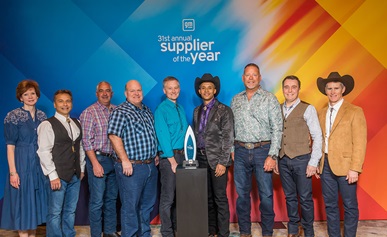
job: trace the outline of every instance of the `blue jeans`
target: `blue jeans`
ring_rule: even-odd
[[[331,237],[341,237],[340,228],[340,213],[338,204],[339,196],[339,192],[340,192],[344,206],[344,237],[355,237],[356,235],[358,222],[359,218],[359,214],[356,190],[357,190],[357,183],[349,184],[345,176],[337,176],[331,171],[327,157],[325,160],[322,174],[321,175],[321,181],[324,201],[326,210],[328,230],[328,235]]]
[[[298,204],[300,203],[301,209],[301,224],[304,230],[305,237],[309,237],[314,236],[314,230],[313,226],[314,218],[314,206],[312,194],[312,177],[306,177],[306,171],[310,158],[310,154],[306,154],[295,157],[291,159],[285,155],[284,157],[279,160],[279,169],[281,182],[286,198],[287,213],[289,218],[288,227],[288,234],[298,234],[298,226],[300,221]]]
[[[159,166],[161,187],[160,193],[159,216],[160,214],[161,226],[160,231],[163,237],[174,237],[174,231],[177,227],[176,216],[176,205],[175,201],[176,183],[176,176],[173,172],[171,168],[171,164],[167,158],[161,158]],[[184,155],[175,153],[174,157],[176,161],[179,165],[183,163]]]
[[[122,163],[115,162],[115,166],[119,190],[120,198],[122,204],[121,209],[121,237],[133,237],[137,236],[142,237],[151,237],[150,220],[150,213],[152,212],[157,196],[157,187],[158,171],[154,163],[148,164],[132,164],[133,168],[133,174],[130,176],[123,175]]]
[[[103,228],[103,232],[109,234],[116,232],[117,221],[116,202],[118,194],[118,188],[114,166],[114,162],[113,159],[105,156],[97,155],[97,159],[102,167],[103,167],[104,173],[103,177],[98,177],[94,176],[92,164],[88,158],[86,160],[86,165],[88,174],[89,192],[90,192],[89,207],[90,233],[92,237],[100,237],[102,232],[102,217],[104,225]]]
[[[273,208],[273,195],[272,172],[265,172],[263,168],[266,157],[267,158],[270,147],[270,144],[265,145],[254,149],[247,149],[237,144],[235,145],[234,172],[234,180],[238,196],[236,206],[236,212],[237,210],[239,228],[241,234],[251,234],[251,201],[250,194],[252,187],[252,175],[254,172],[255,176],[260,200],[260,204],[259,208],[261,213],[262,231],[262,235],[267,235],[271,236],[273,234],[274,218],[275,216]]]
[[[60,180],[61,184],[60,190],[53,191],[50,186],[50,182],[48,185],[49,190],[48,194],[49,202],[48,212],[47,216],[46,233],[47,237],[74,237],[76,234],[74,227],[75,213],[77,205],[79,195],[80,187],[80,178],[79,180],[75,174],[69,182]]]

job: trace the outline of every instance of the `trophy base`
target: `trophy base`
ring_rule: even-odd
[[[184,160],[183,163],[183,168],[188,169],[197,169],[197,168],[199,165],[198,161],[196,160]]]

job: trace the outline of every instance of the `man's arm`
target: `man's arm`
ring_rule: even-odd
[[[307,178],[317,174],[317,167],[320,160],[322,156],[322,134],[320,125],[316,109],[311,105],[309,105],[306,110],[304,114],[304,119],[306,122],[310,132],[311,137],[313,142],[312,147],[311,157],[307,167],[306,174]]]
[[[346,179],[349,184],[354,183],[358,181],[358,174],[361,173],[364,160],[366,152],[367,138],[367,126],[363,110],[360,107],[356,107],[351,129],[352,129],[352,138],[353,148],[350,169],[348,172]]]
[[[43,121],[38,127],[38,144],[39,148],[37,152],[40,159],[40,162],[44,175],[48,175],[50,182],[50,186],[52,190],[60,190],[61,186],[60,179],[56,171],[55,164],[52,157],[52,150],[54,145],[55,135],[52,128],[51,123],[47,121]]]
[[[171,143],[171,138],[168,126],[162,111],[159,107],[155,112],[154,119],[155,117],[155,129],[157,138],[160,146],[163,153],[163,157],[159,157],[162,159],[163,158],[167,158],[171,165],[171,170],[175,173],[178,165],[174,157],[173,149]]]
[[[228,107],[224,105],[221,106],[225,106],[224,111],[220,120],[220,125],[222,133],[222,154],[219,154],[219,161],[216,168],[215,172],[215,176],[217,177],[221,176],[225,173],[227,164],[229,163],[231,150],[233,146],[234,138],[234,123],[233,114],[231,108]]]
[[[110,134],[108,135],[111,142],[114,150],[118,157],[121,161],[122,162],[123,174],[129,176],[133,174],[133,168],[131,162],[130,162],[126,152],[124,146],[122,139],[122,138],[112,134]]]
[[[103,177],[104,173],[104,169],[103,168],[98,161],[97,157],[96,157],[94,145],[95,137],[95,132],[93,128],[93,117],[91,112],[87,109],[81,113],[80,117],[80,121],[82,129],[82,136],[83,134],[82,143],[84,148],[87,156],[92,164],[94,176],[99,177]]]

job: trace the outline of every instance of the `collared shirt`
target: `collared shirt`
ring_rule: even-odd
[[[328,105],[328,109],[326,115],[325,126],[326,130],[325,139],[325,153],[328,153],[328,142],[330,134],[331,127],[333,126],[334,122],[338,112],[344,101],[343,97],[342,99],[333,106],[332,107],[329,103]],[[332,112],[331,113],[331,108],[333,108]]]
[[[115,108],[110,116],[107,133],[110,134],[115,135],[121,138],[127,155],[130,160],[144,160],[154,158],[157,153],[157,140],[154,125],[154,119],[150,109],[142,103],[142,109],[141,109],[127,101],[126,101]]]
[[[309,129],[309,131],[313,141],[311,156],[310,161],[309,159],[308,165],[312,166],[317,167],[318,164],[322,156],[322,133],[318,118],[317,112],[314,106],[313,105],[309,105],[305,111],[303,117]],[[286,118],[301,101],[298,97],[294,104],[288,107],[286,105],[286,101],[283,105],[283,109],[284,117]]]
[[[42,168],[44,175],[48,176],[50,180],[53,180],[59,178],[58,174],[57,174],[55,165],[53,159],[52,154],[52,150],[54,146],[55,139],[55,135],[50,122],[46,120],[41,123],[38,128],[38,140],[39,148],[37,152],[39,156]],[[71,130],[70,132],[69,123],[65,120],[68,118],[56,112],[54,116],[61,122],[67,131],[70,138],[74,141],[79,137],[81,131],[71,118],[70,120]],[[80,162],[81,172],[84,172],[85,166],[85,153],[81,142],[80,147]]]
[[[154,117],[155,117],[155,129],[158,140],[158,150],[163,153],[159,156],[162,158],[168,158],[174,156],[173,149],[184,149],[184,144],[185,134],[188,128],[188,124],[184,110],[184,108],[179,104],[173,102],[167,98],[162,102],[159,105],[156,109]]]
[[[82,127],[83,136],[82,140],[85,151],[98,150],[109,154],[113,152],[112,146],[108,138],[107,134],[107,130],[110,112],[117,106],[111,104],[109,108],[97,101],[97,102],[93,104],[87,108],[82,112],[80,116],[80,120]]]
[[[233,111],[235,124],[235,140],[243,142],[257,142],[271,140],[271,144],[269,152],[269,155],[278,155],[281,144],[282,128],[283,124],[280,105],[276,97],[271,93],[260,88],[259,88],[249,101],[245,90],[234,96],[231,103],[231,107]]]
[[[210,113],[210,112],[214,105],[216,101],[216,98],[214,98],[206,105],[203,104],[202,107],[201,112],[199,116],[199,124],[198,135],[197,142],[198,140],[197,148],[201,148],[201,149],[205,148],[205,137],[204,139],[205,130],[207,123],[208,117]]]

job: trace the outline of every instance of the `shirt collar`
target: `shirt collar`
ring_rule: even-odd
[[[344,98],[341,99],[341,100],[334,105],[332,107],[328,102],[328,109],[332,108],[335,110],[333,111],[338,111],[343,103],[344,102]]]
[[[62,122],[66,122],[68,120],[66,119],[71,117],[67,117],[66,117],[61,114],[57,112],[56,111],[54,116],[59,120]]]
[[[109,111],[113,109],[112,104],[111,106],[111,103],[109,107],[107,107],[99,102],[98,100],[96,103],[102,110],[108,110]]]
[[[290,106],[288,107],[286,104],[286,100],[284,103],[284,105],[283,105],[285,109],[288,109],[296,107],[300,102],[300,100],[298,97],[295,102]]]
[[[137,110],[142,110],[140,108],[131,103],[127,100],[124,102],[131,108]],[[142,102],[141,105],[142,109],[144,109],[144,106]]]
[[[203,108],[205,106],[209,109],[211,109],[214,105],[216,101],[216,98],[215,97],[206,105],[203,104]]]

